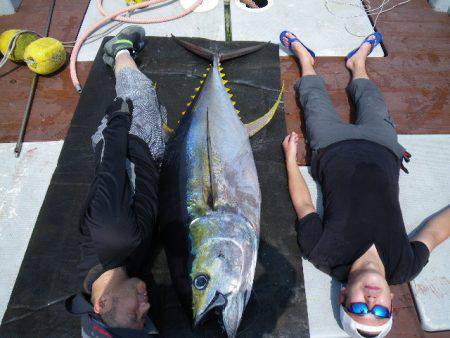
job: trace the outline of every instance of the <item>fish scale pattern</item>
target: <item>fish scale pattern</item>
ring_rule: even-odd
[[[152,156],[157,163],[161,163],[164,154],[165,146],[165,138],[163,126],[167,123],[167,112],[164,106],[159,103],[153,82],[141,72],[139,70],[130,68],[125,68],[120,71],[116,80],[116,90],[117,96],[123,99],[130,99],[133,103],[133,110],[130,134],[135,135],[147,143]]]

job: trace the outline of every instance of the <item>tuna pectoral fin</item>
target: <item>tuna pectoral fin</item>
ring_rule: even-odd
[[[284,83],[279,94],[279,95],[275,103],[271,109],[265,114],[259,118],[245,125],[247,129],[250,138],[262,129],[271,121],[274,116],[281,101],[282,96],[284,87]]]
[[[172,35],[172,37],[177,43],[185,48],[191,52],[212,62],[214,60],[214,56],[218,55],[219,61],[223,61],[235,58],[252,53],[261,49],[269,45],[269,43],[260,43],[255,45],[242,48],[225,51],[220,51],[216,49],[213,50],[199,46],[186,40],[180,39]]]

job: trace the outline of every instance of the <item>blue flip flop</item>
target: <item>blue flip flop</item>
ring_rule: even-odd
[[[382,39],[382,35],[381,32],[374,32],[366,37],[359,47],[353,50],[347,54],[346,60],[350,59],[360,48],[364,43],[369,42],[371,45],[371,49],[369,53],[370,56],[370,54],[377,45],[381,43]],[[371,37],[375,35],[375,39],[371,40],[368,39]]]
[[[287,31],[283,31],[280,35],[280,41],[283,46],[284,46],[283,39],[285,36],[287,39],[286,34],[288,33],[292,34],[294,37],[289,39],[288,37],[288,47],[291,52],[294,53],[292,47],[292,43],[294,42],[298,42],[302,44],[307,50],[310,54],[311,56],[315,58],[315,53],[310,49],[302,42],[298,39],[296,35],[291,32]]]

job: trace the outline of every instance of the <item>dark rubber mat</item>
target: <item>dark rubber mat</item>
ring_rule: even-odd
[[[79,320],[64,312],[63,299],[79,290],[82,278],[77,273],[76,266],[79,256],[77,227],[84,201],[92,178],[94,166],[90,138],[104,114],[106,108],[115,95],[113,73],[101,62],[101,55],[97,55],[74,116],[60,156],[59,161],[37,221],[0,329],[0,337],[77,337],[80,333]],[[271,124],[251,139],[262,192],[261,239],[252,297],[245,311],[237,337],[308,337],[308,324],[301,261],[295,238],[294,222],[295,216],[289,198],[281,142],[286,132],[283,109],[282,104]],[[209,63],[181,48],[168,38],[150,38],[138,61],[139,68],[156,83],[159,100],[168,109],[169,125],[174,126]],[[268,111],[275,101],[281,88],[278,46],[272,45],[258,52],[222,64],[237,106],[244,122],[251,121]],[[220,337],[225,335],[213,317],[197,329],[192,330],[189,319],[183,312],[172,287],[163,251],[156,240],[153,250],[154,259],[148,281],[152,306],[151,315],[163,337]],[[245,46],[253,43],[235,43],[230,47]],[[207,45],[213,42],[196,40],[198,44]]]

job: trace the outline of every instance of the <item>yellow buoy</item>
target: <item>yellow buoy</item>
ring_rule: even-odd
[[[128,5],[132,5],[146,1],[148,0],[125,0],[126,4]]]
[[[22,32],[16,40],[15,47],[9,57],[10,61],[19,62],[24,60],[23,54],[26,47],[31,43],[40,38],[37,34],[27,31]],[[0,51],[4,56],[7,52],[11,41],[14,37],[20,30],[16,29],[12,29],[3,32],[0,36]]]
[[[46,75],[55,72],[65,64],[66,58],[66,52],[61,42],[53,38],[48,37],[44,37],[33,42],[26,47],[24,54],[24,60],[27,64],[28,68],[34,72],[42,75]]]

